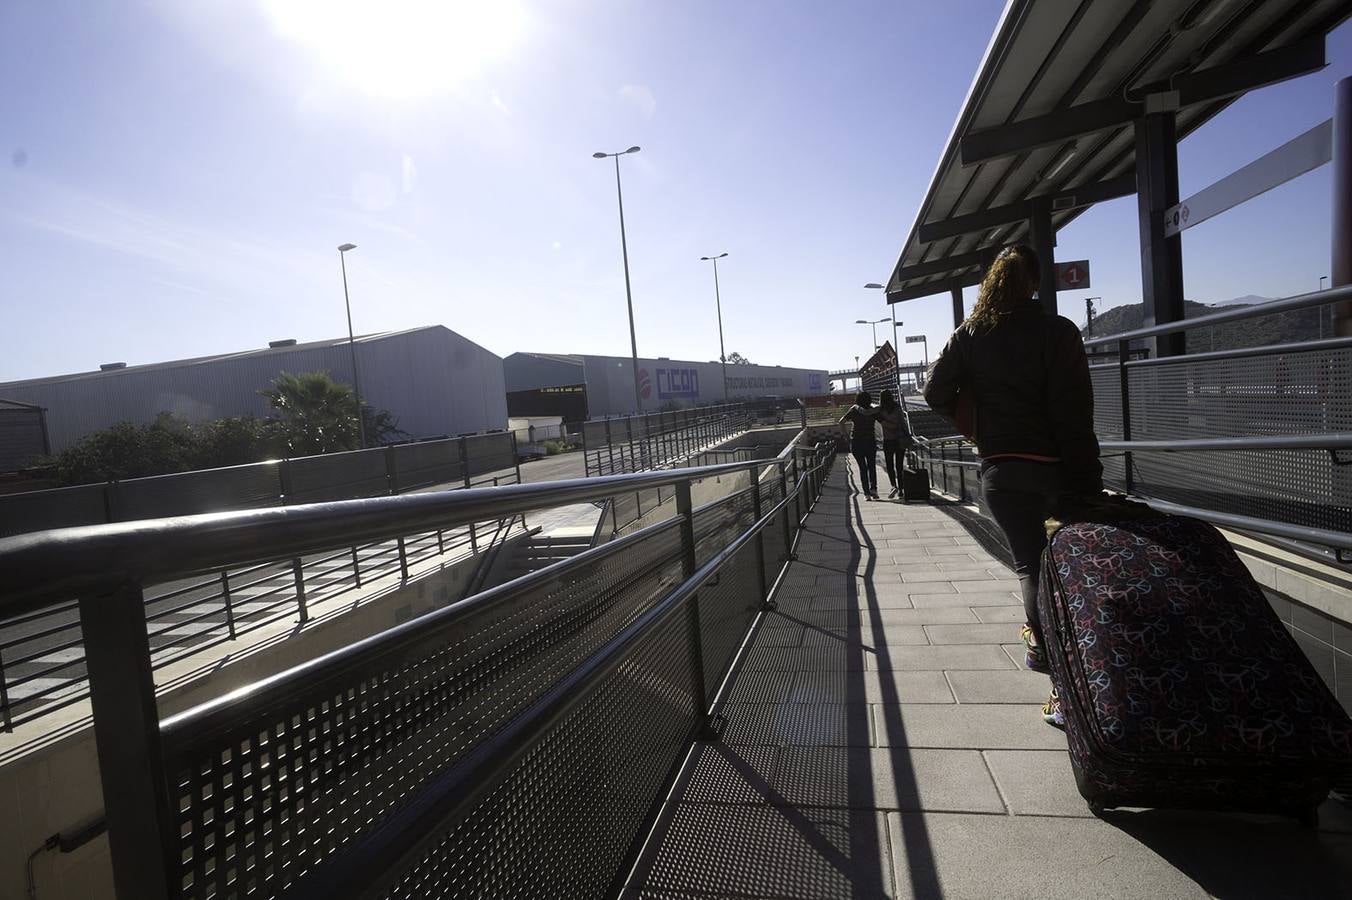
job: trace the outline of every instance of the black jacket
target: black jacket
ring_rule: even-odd
[[[960,391],[974,391],[977,452],[984,457],[1005,453],[1023,453],[1061,458],[1067,490],[1078,494],[1102,491],[1102,469],[1093,422],[1093,393],[1083,341],[1076,325],[1064,317],[1047,315],[1037,301],[1028,301],[991,328],[959,327],[929,369],[924,395],[932,410],[953,418]]]

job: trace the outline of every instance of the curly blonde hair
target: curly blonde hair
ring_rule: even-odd
[[[964,324],[974,327],[989,328],[997,324],[1002,316],[1013,310],[1018,304],[1028,301],[1038,288],[1040,273],[1039,261],[1033,250],[1025,245],[1014,245],[1004,249],[993,262],[982,280],[977,301]]]

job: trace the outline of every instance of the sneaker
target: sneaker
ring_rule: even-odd
[[[889,499],[894,499],[900,496],[900,492],[897,487],[893,487],[890,492],[888,496]]]
[[[1025,664],[1027,668],[1033,671],[1045,674],[1050,674],[1050,669],[1044,648],[1034,642],[1033,632],[1030,626],[1025,624],[1021,629],[1020,635],[1025,647]]]
[[[880,500],[880,499],[879,495],[875,492],[870,495],[870,496],[872,500]]]
[[[1060,729],[1065,729],[1065,719],[1062,711],[1061,704],[1057,690],[1053,687],[1050,693],[1048,700],[1042,707],[1042,715],[1045,723]]]

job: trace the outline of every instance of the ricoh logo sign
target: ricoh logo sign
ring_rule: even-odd
[[[697,399],[699,395],[699,385],[698,370],[691,368],[659,368],[655,370],[658,395],[659,399]]]

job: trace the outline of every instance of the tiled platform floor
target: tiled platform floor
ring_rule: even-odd
[[[728,721],[721,741],[697,746],[694,765],[669,804],[627,893],[634,898],[844,898],[848,897],[1011,898],[1352,897],[1352,816],[1335,804],[1326,805],[1319,833],[1274,817],[1146,811],[1110,813],[1106,821],[1092,818],[1074,786],[1062,733],[1042,723],[1038,709],[1048,690],[1047,679],[1020,667],[1018,581],[939,506],[866,501],[854,491],[853,463],[839,457],[777,596],[778,611],[767,616],[722,712]]]

